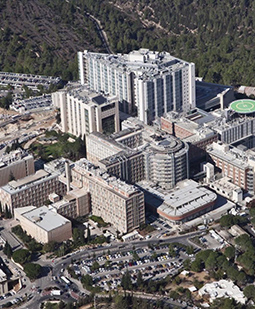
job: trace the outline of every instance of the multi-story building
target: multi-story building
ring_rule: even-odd
[[[152,187],[151,184],[144,181],[138,184],[144,190],[146,207],[153,213],[176,223],[179,223],[191,220],[197,217],[202,215],[207,212],[212,210],[215,204],[217,197],[215,193],[202,186],[196,182],[192,180],[185,180],[178,183],[178,187],[171,190],[164,190],[158,187]]]
[[[109,173],[126,181],[132,183],[145,179],[156,183],[165,188],[172,188],[176,183],[189,177],[188,153],[189,149],[188,144],[172,136],[165,134],[150,126],[144,125],[139,121],[132,117],[121,124],[126,128],[118,133],[114,134],[107,138],[103,135],[98,133],[92,133],[87,140],[87,157],[93,160],[94,164],[98,165]],[[100,149],[105,150],[101,154]]]
[[[207,151],[209,156],[217,167],[222,171],[222,175],[228,177],[233,183],[239,187],[244,189],[250,192],[254,192],[255,180],[254,173],[255,162],[253,157],[249,157],[245,155],[245,153],[236,148],[230,148],[230,146],[221,142],[215,143],[215,141],[212,145],[208,146]]]
[[[151,138],[150,146],[144,151],[145,163],[145,178],[150,181],[156,184],[165,189],[169,189],[174,187],[176,183],[189,177],[189,165],[188,154],[189,148],[187,143],[182,142],[182,141],[171,136],[164,137],[160,135],[156,135]]]
[[[115,155],[123,150],[124,147],[120,144],[116,142],[111,138],[104,135],[98,132],[94,132],[92,133],[86,137],[86,141],[87,159],[92,163],[96,165],[98,165],[99,161],[113,155]]]
[[[130,113],[137,109],[138,118],[145,123],[151,123],[156,117],[160,117],[165,113],[172,110],[188,112],[190,109],[195,107],[195,65],[176,58],[165,52],[153,52],[146,49],[141,49],[137,51],[133,51],[128,54],[124,54],[111,55],[107,54],[93,53],[86,51],[78,53],[78,58],[80,78],[81,85],[87,83],[90,89],[107,94],[116,95],[119,100],[121,110]]]
[[[144,179],[144,156],[142,151],[135,151],[132,150],[128,151],[122,151],[115,155],[106,158],[99,161],[98,164],[99,167],[107,171],[108,173],[128,182],[133,184],[143,179]]]
[[[0,200],[3,206],[7,206],[13,213],[14,208],[25,207],[23,206],[33,205],[38,207],[42,205],[48,200],[50,194],[54,192],[62,196],[66,194],[66,185],[58,180],[58,174],[50,174],[43,170],[39,170],[34,174],[26,177],[19,180],[14,180],[5,185],[0,188]]]
[[[110,97],[90,91],[87,87],[83,86],[71,87],[61,91],[52,94],[53,105],[60,107],[62,132],[70,133],[76,136],[82,136],[87,135],[92,132],[101,132],[106,134],[110,134],[119,131],[119,110],[117,98],[112,96]]]
[[[128,184],[120,180],[113,176],[111,176],[103,170],[95,166],[85,159],[78,160],[72,168],[72,184],[79,188],[82,188],[88,191],[90,195],[91,207],[92,214],[98,216],[102,217],[104,221],[113,224],[114,227],[122,233],[126,233],[131,231],[138,227],[145,222],[144,194],[137,187]]]
[[[55,212],[48,209],[48,207],[44,206],[38,208],[33,206],[28,206],[20,208],[14,210],[15,219],[19,221],[22,228],[27,234],[32,236],[37,241],[44,244],[53,241],[60,242],[68,240],[72,237],[72,225],[70,221]]]
[[[11,180],[15,179],[17,180],[23,178],[32,174],[35,172],[34,165],[34,157],[23,150],[19,149],[14,151],[13,151],[8,154],[5,154],[0,157],[0,186],[2,186],[6,184]]]
[[[82,189],[75,189],[71,191],[68,192],[68,194],[64,196],[62,200],[57,201],[49,206],[49,209],[51,209],[55,211],[59,214],[65,217],[72,218],[76,218],[80,216],[84,216],[90,214],[91,210],[90,203],[90,195],[85,189],[81,188]]]

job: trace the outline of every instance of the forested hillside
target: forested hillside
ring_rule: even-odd
[[[142,47],[157,50],[166,50],[175,56],[196,63],[196,74],[212,82],[236,85],[242,84],[249,85],[255,85],[255,2],[250,0],[162,0],[68,0],[0,0],[0,70],[60,75],[66,79],[77,78],[74,59],[78,50],[87,49],[101,51],[105,51],[95,26],[85,13],[89,13],[99,20],[107,35],[112,50],[116,52],[125,52]]]
[[[159,50],[167,50],[176,56],[196,63],[197,75],[203,77],[208,81],[219,83],[255,85],[255,12],[255,2],[247,0],[158,0],[118,0],[104,1],[86,0],[87,8],[96,13],[105,26],[106,31],[110,37],[110,43],[115,51],[127,51],[141,46]]]
[[[67,80],[77,78],[77,68],[76,57],[77,51],[85,48],[102,51],[102,43],[96,31],[94,24],[88,18],[81,14],[71,5],[62,0],[47,1],[41,0],[0,0],[0,70],[30,73],[37,73],[49,75],[58,75]]]

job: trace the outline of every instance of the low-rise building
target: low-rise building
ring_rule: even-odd
[[[237,202],[241,202],[243,199],[243,192],[241,188],[233,183],[232,183],[231,179],[227,177],[224,177],[213,181],[209,183],[208,184],[210,188],[219,194],[237,203]]]
[[[46,206],[38,207],[31,206],[19,208],[14,210],[14,215],[15,219],[19,221],[22,228],[27,234],[32,236],[37,241],[41,243],[47,243],[51,241],[61,242],[70,239],[72,236],[72,226],[70,220],[67,219],[53,211],[49,210]]]
[[[177,223],[188,221],[193,219],[213,209],[217,198],[217,196],[215,193],[200,185],[196,182],[192,180],[185,180],[178,183],[174,189],[170,190],[163,190],[159,187],[152,187],[150,183],[144,182],[139,183],[140,188],[144,189],[145,199],[146,208],[155,214],[157,214],[164,218]]]
[[[236,301],[242,304],[245,304],[246,300],[246,298],[243,293],[238,286],[233,283],[233,281],[229,280],[222,279],[217,282],[208,283],[204,285],[201,289],[199,289],[198,293],[200,296],[209,295],[209,299],[211,303],[212,302],[217,298],[222,298],[222,297],[235,299]]]

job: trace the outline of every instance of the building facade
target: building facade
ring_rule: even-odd
[[[72,237],[72,226],[71,221],[54,212],[50,210],[45,206],[39,207],[29,206],[20,208],[14,210],[14,215],[16,220],[18,220],[23,230],[27,232],[27,234],[31,236],[38,242],[45,244],[53,241],[60,242],[68,240]]]
[[[19,149],[14,151],[13,151],[8,154],[5,154],[0,157],[0,186],[6,185],[9,181],[15,179],[17,180],[23,178],[32,174],[34,174],[35,171],[34,166],[34,157],[23,150]]]
[[[39,170],[34,174],[21,179],[17,181],[13,180],[6,185],[0,188],[0,200],[4,208],[6,205],[12,213],[15,208],[24,207],[29,205],[33,205],[37,207],[41,206],[48,200],[51,193],[56,193],[62,196],[66,194],[66,185],[58,180],[58,174],[50,174],[43,170]]]
[[[72,169],[72,184],[77,187],[82,188],[88,191],[90,195],[91,209],[92,214],[98,216],[102,217],[104,221],[112,224],[116,229],[122,233],[127,233],[137,228],[142,224],[145,223],[145,218],[144,195],[137,187],[128,184],[120,180],[113,176],[111,176],[101,169],[96,167],[87,160],[82,158],[81,160],[77,161]]]
[[[97,93],[90,91],[84,86],[79,86],[68,89],[64,91],[59,91],[52,94],[53,103],[55,106],[60,108],[62,132],[70,133],[76,136],[82,136],[87,135],[92,132],[101,132],[106,134],[110,134],[119,131],[119,114],[118,101],[116,97],[107,97]]]
[[[113,55],[93,53],[86,51],[78,53],[80,80],[81,84],[87,83],[90,89],[107,94],[116,95],[119,99],[121,110],[131,114],[136,110],[140,120],[147,124],[154,120],[156,117],[160,117],[165,113],[172,110],[187,112],[195,106],[195,65],[176,58],[165,52],[152,52],[145,48],[122,55],[122,54]]]
[[[222,175],[228,177],[233,183],[239,187],[244,189],[250,192],[254,192],[254,167],[249,163],[253,163],[243,154],[242,156],[241,152],[236,152],[230,149],[229,145],[221,143],[222,142],[216,143],[214,142],[212,145],[208,146],[207,151],[210,157],[213,161],[216,167],[217,167],[222,171]]]

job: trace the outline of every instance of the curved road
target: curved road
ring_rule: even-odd
[[[89,18],[94,24],[99,34],[101,41],[102,41],[105,48],[109,54],[111,54],[113,53],[109,45],[107,35],[101,26],[101,24],[99,20],[97,19],[92,15],[85,10],[84,11],[85,15],[89,17]],[[77,10],[81,11],[81,8],[79,6],[75,6]],[[68,0],[64,0],[68,3],[71,2]]]
[[[89,255],[91,256],[95,253],[96,255],[100,255],[104,252],[109,249],[111,250],[111,254],[121,251],[127,251],[132,250],[133,246],[137,246],[136,249],[139,247],[140,248],[146,247],[150,244],[160,244],[176,242],[180,242],[186,245],[190,245],[188,238],[198,235],[203,234],[199,231],[179,236],[162,239],[151,239],[143,241],[135,241],[126,243],[122,243],[114,244],[110,246],[103,246],[99,248],[83,249],[77,251],[62,258],[59,258],[53,261],[49,260],[40,260],[40,263],[48,273],[47,275],[37,280],[32,284],[35,286],[39,286],[42,290],[50,286],[58,286],[61,290],[64,283],[57,283],[52,280],[52,276],[58,277],[62,275],[61,269],[65,268],[70,265],[72,260],[77,260],[82,258],[86,259]],[[28,302],[19,308],[28,309],[32,309],[39,308],[41,303],[53,297],[49,295],[45,296],[41,294],[34,294],[34,297]],[[79,281],[72,279],[72,286],[78,290],[86,294],[90,293],[84,289]],[[76,300],[69,296],[68,297],[66,293],[60,296],[56,297],[62,299],[65,301],[74,301]],[[173,306],[180,306],[180,303],[172,302],[170,299],[165,300],[169,305],[171,301]],[[150,295],[144,295],[144,298],[148,298]],[[140,297],[143,297],[141,294]]]

